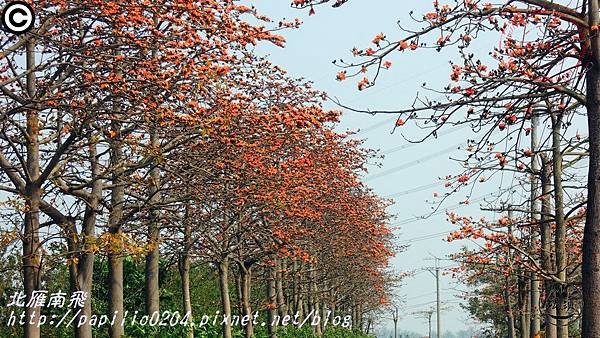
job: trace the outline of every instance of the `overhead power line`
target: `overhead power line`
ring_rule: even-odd
[[[370,126],[363,129],[359,129],[355,134],[356,135],[361,135],[380,128],[381,127],[386,125],[390,125],[392,128],[394,124],[397,119],[397,117],[392,117],[374,124]]]
[[[381,152],[382,155],[386,155],[402,150],[408,149],[421,144],[423,143],[408,143],[406,144],[405,144],[388,149]],[[450,129],[448,129],[437,134],[438,137],[444,136],[466,128],[470,126],[468,124],[464,124]]]
[[[400,221],[396,223],[391,224],[391,226],[400,226],[415,222],[421,221],[426,219],[432,216],[443,214],[449,211],[456,210],[464,207],[471,204],[461,203],[459,203],[446,208],[442,209],[429,213],[423,215],[405,219]],[[499,192],[495,191],[469,200],[470,203],[480,202],[486,199],[484,198],[491,197]],[[507,191],[511,188],[500,190],[499,194]]]
[[[399,244],[408,244],[422,241],[431,239],[436,238],[440,236],[448,234],[451,231],[443,231],[445,232],[441,232],[429,234],[411,238],[410,239],[402,240],[398,241]]]
[[[367,181],[387,176],[393,173],[403,170],[407,169],[430,160],[440,155],[451,152],[451,151],[456,149],[464,143],[462,142],[434,153],[428,155],[413,161],[408,162],[401,165],[384,171],[370,176],[366,177],[365,181]]]
[[[425,185],[424,185],[406,190],[391,194],[383,197],[384,198],[391,198],[398,197],[414,193],[423,191],[432,188],[439,186],[439,185],[443,182],[440,181],[432,183]]]

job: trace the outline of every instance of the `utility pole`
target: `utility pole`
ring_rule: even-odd
[[[437,314],[436,318],[437,322],[437,338],[441,338],[442,336],[441,325],[441,311],[440,290],[440,280],[438,260],[436,257],[435,278],[436,276],[436,310]]]
[[[432,330],[431,319],[433,312],[430,312],[429,315],[428,319],[429,333],[429,338],[432,338]]]
[[[434,272],[427,270],[436,278],[436,322],[437,338],[442,338],[441,315],[441,305],[440,282],[440,268],[438,263],[440,258],[434,256],[435,262]],[[430,335],[431,337],[431,332]]]
[[[399,312],[398,307],[395,307],[395,309],[392,315],[393,316],[394,326],[394,338],[398,338],[397,333],[397,323],[399,319]]]
[[[413,313],[413,314],[417,315],[422,318],[424,318],[427,320],[428,324],[428,337],[431,338],[432,334],[432,316],[434,312],[433,308],[432,309],[426,310]]]

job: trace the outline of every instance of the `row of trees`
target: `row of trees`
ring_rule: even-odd
[[[570,129],[559,120],[570,117],[568,113],[562,111],[544,122],[545,137],[538,143],[538,127],[534,124],[531,134],[531,148],[510,151],[521,156],[505,159],[503,153],[497,153],[494,157],[498,164],[486,166],[486,170],[499,170],[495,166],[502,166],[501,170],[510,170],[514,172],[513,180],[516,184],[508,193],[489,203],[483,210],[495,211],[500,218],[489,221],[484,218],[476,219],[449,213],[449,220],[461,228],[448,236],[448,241],[469,239],[480,244],[476,249],[464,249],[453,257],[463,264],[452,272],[474,291],[465,295],[468,300],[467,307],[476,319],[492,325],[494,336],[500,335],[512,337],[539,337],[543,331],[546,337],[571,337],[580,335],[581,313],[581,265],[582,259],[581,244],[585,219],[585,185],[580,182],[585,180],[581,173],[581,161],[588,157],[583,145],[586,141],[568,135]]]
[[[107,283],[107,314],[116,321],[108,330],[93,328],[88,321],[73,328],[76,337],[104,336],[121,337],[126,333],[122,321],[125,309],[126,257],[144,257],[144,312],[151,315],[160,311],[160,282],[165,270],[178,269],[181,284],[182,310],[191,313],[194,307],[190,269],[205,263],[218,274],[221,313],[226,316],[221,331],[224,337],[232,337],[231,314],[250,315],[257,310],[266,310],[270,322],[280,316],[299,314],[300,321],[311,313],[351,316],[353,328],[369,330],[371,325],[365,318],[385,303],[396,280],[387,270],[387,261],[393,254],[392,233],[386,226],[386,204],[361,183],[358,177],[374,154],[332,129],[340,114],[321,109],[323,94],[311,88],[311,83],[287,76],[285,71],[254,55],[249,47],[265,40],[283,47],[284,41],[274,30],[296,27],[300,22],[280,22],[273,31],[249,22],[270,21],[253,9],[229,0],[128,2],[44,0],[34,3],[39,25],[25,36],[4,35],[0,52],[2,116],[0,134],[1,189],[5,194],[2,234],[4,262],[17,253],[22,259],[22,280],[3,286],[6,291],[24,288],[27,301],[48,282],[46,273],[66,263],[70,290],[92,294],[95,285]],[[55,328],[36,326],[44,307],[25,307],[27,323],[23,328],[24,337],[49,336]],[[99,280],[94,265],[105,258],[107,262],[107,281]],[[74,322],[92,315],[93,300],[88,300]],[[254,282],[263,279],[264,294],[252,293]],[[254,335],[252,324],[244,326],[246,337]],[[313,327],[318,335],[325,329],[323,322]],[[270,336],[275,336],[274,328],[268,325]],[[187,336],[195,335],[190,325]],[[239,304],[232,304],[232,293]]]
[[[363,90],[374,85],[377,77],[392,66],[390,59],[399,53],[414,53],[421,49],[438,50],[454,49],[461,58],[460,62],[452,64],[449,86],[429,90],[444,98],[433,100],[421,95],[410,108],[386,111],[371,109],[370,113],[399,114],[396,128],[402,128],[410,119],[428,131],[426,137],[435,135],[439,128],[467,123],[477,135],[477,139],[469,140],[463,173],[448,177],[448,194],[469,189],[469,193],[486,181],[505,183],[510,175],[512,183],[499,189],[506,192],[484,207],[503,216],[490,221],[449,213],[449,220],[461,226],[460,230],[450,235],[448,240],[473,239],[482,246],[476,249],[466,249],[455,256],[464,264],[455,273],[472,287],[481,287],[481,291],[470,297],[469,307],[477,318],[494,323],[495,332],[491,336],[539,336],[543,330],[547,337],[600,337],[600,273],[599,267],[600,195],[600,101],[600,38],[599,34],[600,14],[598,1],[561,1],[527,0],[489,2],[468,0],[445,3],[435,0],[431,11],[415,18],[421,28],[409,29],[402,27],[403,36],[389,40],[384,32],[374,37],[371,47],[354,48],[355,63],[336,63],[342,68],[337,79],[358,78],[358,89]],[[472,45],[484,45],[490,41],[489,54],[482,56],[469,52]],[[296,0],[293,5],[304,8],[330,2],[326,0]],[[581,136],[574,126],[587,124],[589,136]],[[336,8],[348,1],[340,0],[333,3]]]

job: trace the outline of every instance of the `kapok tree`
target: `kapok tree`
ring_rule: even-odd
[[[495,223],[489,223],[483,219],[478,222],[470,218],[459,217],[454,213],[449,213],[449,218],[453,223],[462,225],[461,230],[452,234],[449,239],[459,238],[464,235],[471,240],[486,238],[480,224],[493,224],[489,230],[494,234],[504,234],[497,240],[518,253],[522,260],[519,266],[519,280],[530,279],[533,308],[531,316],[531,332],[533,336],[541,329],[538,302],[540,298],[539,292],[546,295],[545,321],[554,320],[552,313],[559,309],[558,324],[546,325],[546,329],[554,329],[554,335],[547,331],[548,336],[556,336],[556,327],[563,337],[567,332],[569,319],[574,321],[572,307],[567,305],[568,301],[580,280],[580,271],[576,268],[577,256],[572,250],[578,246],[573,241],[582,240],[576,235],[581,229],[574,225],[575,220],[583,221],[582,215],[585,211],[585,190],[580,183],[581,177],[576,167],[579,160],[587,155],[578,148],[586,141],[570,130],[568,121],[572,118],[567,110],[553,111],[547,107],[548,116],[543,116],[542,127],[532,122],[533,128],[527,128],[525,134],[532,138],[531,146],[519,129],[508,130],[503,137],[503,149],[498,149],[499,143],[489,143],[480,150],[474,145],[469,145],[466,150],[471,153],[465,162],[466,170],[463,175],[448,181],[447,186],[455,190],[469,186],[474,190],[477,185],[499,173],[509,172],[518,183],[508,188],[509,193],[498,196],[495,200],[487,201],[488,207],[483,210],[519,215],[519,219],[505,216]],[[519,191],[529,192],[526,197],[520,196]],[[549,136],[538,140],[537,133]],[[514,228],[513,235],[508,236],[510,228]],[[529,335],[526,326],[522,334]],[[541,209],[535,208],[539,202]]]

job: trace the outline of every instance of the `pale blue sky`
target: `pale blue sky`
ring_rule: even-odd
[[[270,60],[286,69],[294,76],[301,76],[314,81],[316,86],[347,105],[359,108],[389,109],[410,106],[423,81],[439,89],[448,83],[450,71],[449,60],[459,60],[450,52],[422,51],[393,56],[393,69],[384,72],[375,87],[360,93],[356,88],[357,78],[340,83],[334,79],[338,70],[331,62],[335,59],[352,60],[350,50],[355,46],[361,48],[369,47],[374,36],[384,31],[392,41],[402,36],[395,23],[400,20],[404,26],[417,27],[408,14],[411,9],[418,13],[424,13],[432,8],[430,1],[404,1],[390,0],[368,1],[352,1],[338,9],[333,9],[328,6],[318,7],[316,16],[308,16],[308,10],[303,11],[291,9],[286,0],[270,1],[253,1],[261,12],[276,20],[300,18],[304,23],[300,29],[283,32],[288,42],[286,49],[261,47],[259,51],[270,54]],[[366,139],[368,148],[381,149],[386,156],[382,168],[372,167],[369,175],[376,175],[433,154],[438,154],[433,158],[374,179],[366,179],[380,196],[387,196],[436,182],[438,177],[460,173],[460,166],[449,159],[450,156],[459,157],[465,153],[455,150],[458,144],[471,137],[469,129],[463,129],[424,143],[397,149],[409,143],[398,133],[390,135],[394,123],[393,116],[372,116],[346,112],[342,120],[342,129],[365,129],[359,136]],[[397,233],[402,244],[411,242],[410,248],[393,259],[393,266],[400,271],[417,270],[416,276],[406,280],[397,297],[406,299],[399,324],[400,329],[427,334],[427,323],[411,313],[435,306],[435,279],[422,268],[435,264],[429,260],[432,255],[443,257],[458,250],[463,243],[445,243],[443,233],[454,229],[443,213],[428,219],[403,225]],[[460,307],[453,288],[463,288],[448,276],[442,277],[442,297],[449,309],[443,312],[442,329],[456,331],[475,325]],[[398,215],[399,221],[430,213],[433,191],[444,192],[444,187],[440,186],[397,197],[390,211]],[[464,200],[467,194],[463,192],[445,202],[443,207],[451,207]],[[491,184],[472,194],[473,199],[498,189]],[[474,216],[479,216],[478,203],[459,210]],[[415,128],[408,125],[404,129],[410,138]],[[383,319],[380,327],[391,326],[391,319]],[[452,262],[442,262],[442,266],[452,265]]]

